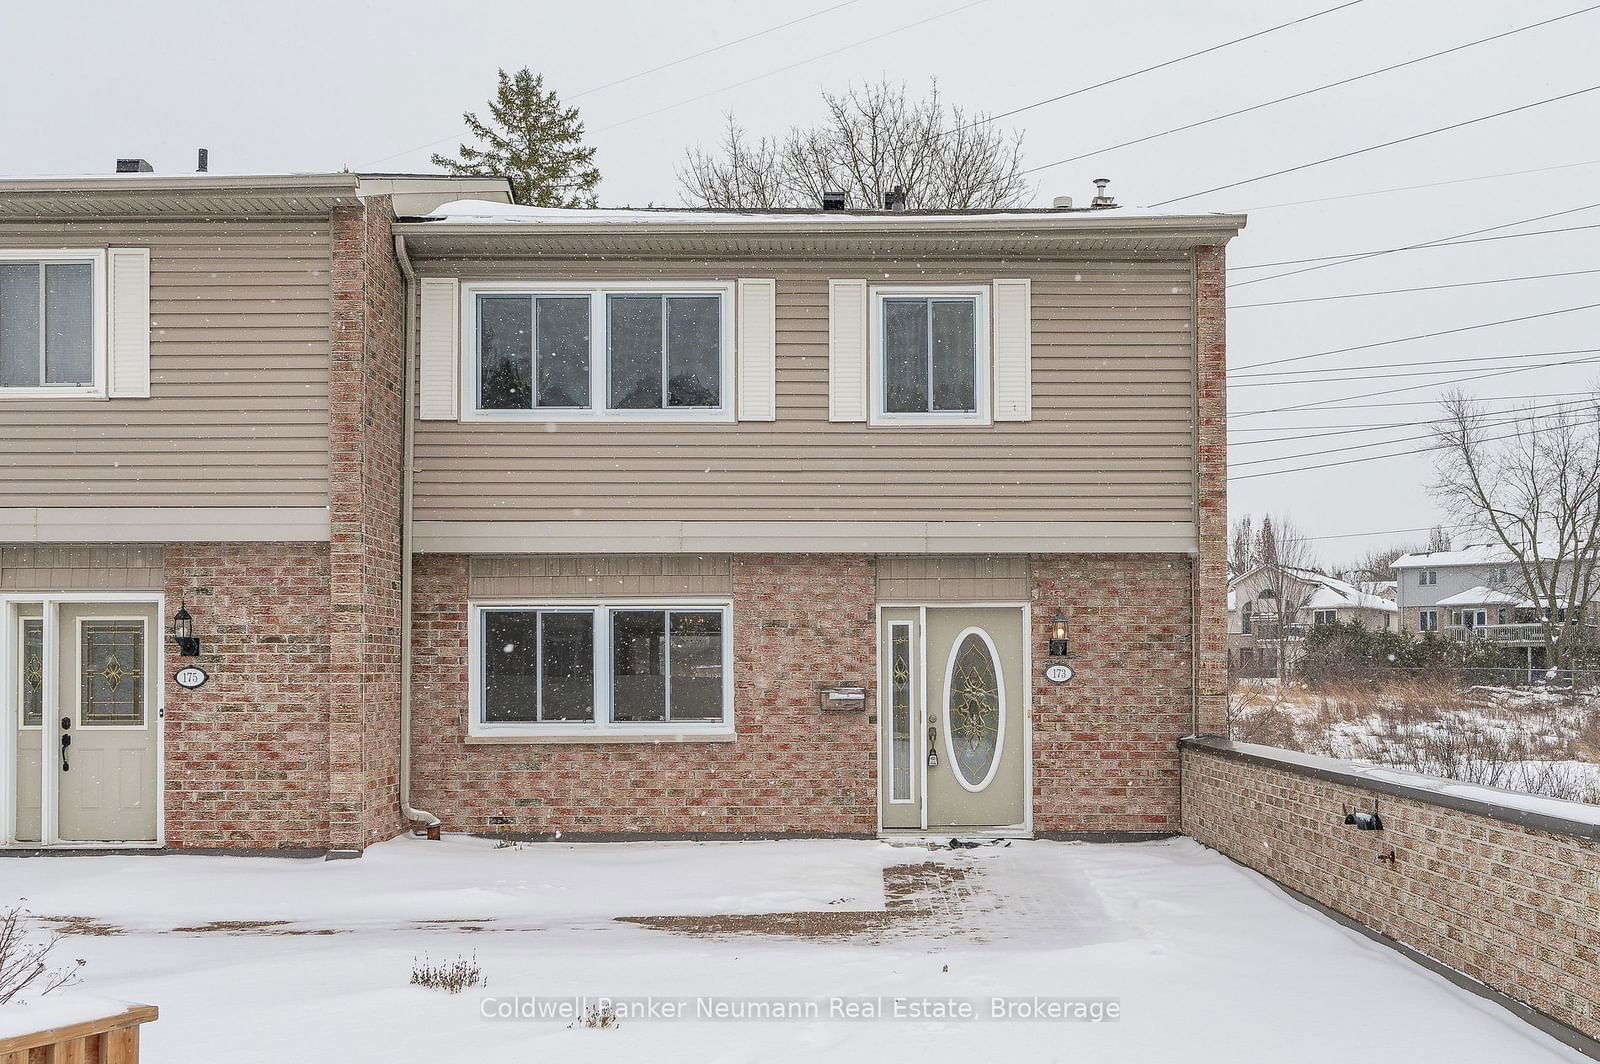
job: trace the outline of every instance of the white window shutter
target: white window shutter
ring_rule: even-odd
[[[737,370],[738,418],[742,421],[775,421],[775,357],[776,335],[775,317],[776,281],[771,279],[739,279],[737,283]]]
[[[460,285],[456,278],[423,278],[420,283],[419,371],[420,415],[423,420],[458,420],[457,385],[459,377],[460,329]]]
[[[148,398],[150,393],[150,253],[148,248],[110,248],[107,253],[107,395],[111,398]]]
[[[864,422],[868,418],[868,288],[866,280],[829,280],[829,420],[835,422]]]
[[[998,279],[993,282],[993,417],[995,421],[1031,421],[1031,282],[1027,279]]]

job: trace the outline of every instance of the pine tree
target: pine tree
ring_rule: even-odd
[[[485,123],[470,111],[462,116],[470,134],[479,141],[479,146],[461,144],[458,159],[433,154],[432,162],[456,175],[505,176],[511,181],[518,203],[545,207],[594,208],[600,176],[592,161],[596,149],[582,145],[583,128],[577,108],[563,108],[554,90],[545,90],[543,77],[523,68],[514,77],[499,69],[497,94],[489,103],[490,123]]]

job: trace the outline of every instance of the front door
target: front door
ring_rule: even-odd
[[[14,839],[20,844],[145,843],[157,841],[159,714],[159,618],[155,604],[63,602],[18,605],[15,616],[16,645],[10,719],[14,738]],[[52,611],[54,639],[47,636]]]
[[[1026,634],[1022,607],[937,607],[886,607],[881,611],[880,746],[882,823],[885,829],[955,830],[1021,828],[1027,821],[1026,767],[1029,691],[1024,665]]]

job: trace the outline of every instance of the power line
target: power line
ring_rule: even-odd
[[[1307,536],[1302,538],[1316,541],[1337,539],[1360,538],[1383,535],[1396,535],[1420,532],[1431,532],[1434,528],[1455,526],[1434,525],[1413,528],[1381,530],[1366,532],[1344,533],[1319,536]]]
[[[598,133],[618,128],[753,83],[885,38],[967,10],[988,0],[970,0],[970,2],[943,12],[917,20],[808,58],[764,72],[758,75],[612,123],[597,128],[593,132]]]
[[[1339,409],[1336,405],[1351,399],[1367,398],[1376,395],[1385,395],[1436,387],[1437,383],[1425,383],[1330,399],[1238,414],[1240,417],[1324,407]],[[1519,367],[1465,378],[1451,383],[1458,384],[1526,372],[1533,370],[1591,363],[1600,361],[1600,357],[1590,357],[1566,362],[1551,363],[1530,367]]]
[[[1290,432],[1286,435],[1250,440],[1229,440],[1229,448],[1257,446],[1374,432],[1413,428],[1434,424],[1434,419],[1402,422],[1391,422],[1364,426],[1331,425],[1303,426],[1307,429],[1328,429],[1332,431],[1308,432],[1291,430],[1301,427],[1277,426],[1233,429],[1230,433],[1237,432],[1262,431]],[[1523,409],[1526,414],[1549,413],[1569,407],[1594,402],[1590,397],[1549,404],[1533,405]],[[1485,411],[1492,415],[1505,415],[1509,410]]]
[[[1259,303],[1231,304],[1226,308],[1230,313],[1237,310],[1381,296],[1399,294],[1407,294],[1536,280],[1588,275],[1600,273],[1600,269],[1583,270],[1500,278],[1435,285],[1338,294],[1272,301]]]
[[[1067,99],[1165,68],[1217,51],[1354,6],[1364,0],[1348,0],[1343,3],[1227,41],[1108,79],[993,115],[951,130],[946,135],[994,122],[1030,110]],[[1034,172],[1026,169],[1023,174]]]
[[[1153,203],[1149,207],[1162,207],[1178,202],[1303,170],[1473,125],[1600,90],[1600,84],[1592,86],[1444,126],[1431,129],[1278,170]]]
[[[1237,369],[1246,370],[1298,362],[1337,354],[1388,346],[1394,344],[1455,334],[1508,324],[1551,317],[1600,307],[1600,302],[1582,305],[1448,329],[1333,349],[1296,356],[1241,365]]]
[[[861,0],[845,0],[832,6],[706,49],[673,60],[582,91],[564,98],[569,103],[580,98],[714,53],[822,16],[859,2]],[[388,155],[365,165],[370,166],[459,139],[461,133],[454,134]]]
[[[1300,271],[1291,271],[1262,278],[1230,283],[1228,287],[1235,288],[1340,264],[1407,251],[1520,238],[1530,236],[1549,235],[1578,230],[1600,228],[1600,225],[1586,225],[1508,234],[1492,237],[1481,237],[1482,234],[1592,209],[1600,206],[1600,201],[1544,214],[1519,219],[1475,230],[1400,246],[1366,251],[1246,264],[1228,267],[1229,272],[1306,263],[1322,263],[1327,264]]]
[[[1261,205],[1241,209],[1241,213],[1257,213],[1268,210],[1423,190],[1469,183],[1545,173],[1567,169],[1600,165],[1600,159],[1596,159],[1528,169],[1437,181],[1420,184],[1394,187]]]
[[[1401,457],[1424,454],[1441,448],[1436,444],[1431,446],[1389,453],[1308,465],[1279,470],[1262,471],[1229,477],[1228,481],[1242,480],[1344,466]],[[1520,434],[1512,433],[1498,437],[1489,437],[1477,442],[1484,443],[1501,442],[1515,438]]]
[[[1385,409],[1401,407],[1430,406],[1438,405],[1436,399],[1363,404],[1352,404],[1329,407],[1326,412]],[[1548,393],[1533,393],[1529,394],[1475,397],[1478,402],[1517,401],[1527,399],[1541,400],[1549,397]],[[1245,417],[1278,412],[1279,410],[1230,411],[1229,417]],[[1230,428],[1230,431],[1259,431],[1263,429],[1253,427]]]
[[[1599,9],[1599,4],[1581,9],[1397,63],[1228,112],[1027,169],[1020,172],[1025,175],[1154,140],[1301,98],[1485,44]]]
[[[1422,435],[1363,443],[1249,460],[1229,463],[1231,468],[1274,463],[1318,455],[1348,452],[1436,438],[1435,432]],[[1477,424],[1475,428],[1497,428],[1530,420],[1536,415],[1523,414],[1496,421],[1484,421]],[[1595,400],[1579,400],[1578,403],[1591,403]]]
[[[1571,354],[1600,352],[1598,349],[1579,349],[1487,356],[1447,360],[1429,360],[1410,363],[1400,363],[1314,370],[1283,371],[1281,376],[1295,375],[1299,379],[1256,381],[1236,384],[1230,381],[1229,388],[1244,388],[1278,386],[1299,386],[1348,381],[1390,379],[1407,377],[1453,375],[1476,371],[1460,368],[1462,364],[1473,363],[1515,361],[1562,356]],[[1348,376],[1326,376],[1330,373],[1341,373],[1352,370],[1397,369],[1403,366],[1445,366],[1454,368],[1436,369],[1406,370],[1390,373],[1358,373]],[[1263,373],[1240,375],[1244,377],[1277,377],[1281,374]]]

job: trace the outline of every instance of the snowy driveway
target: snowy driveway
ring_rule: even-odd
[[[958,851],[868,842],[549,844],[508,847],[465,837],[433,843],[406,837],[371,849],[361,861],[330,862],[185,856],[0,859],[0,905],[20,897],[66,932],[58,956],[87,959],[81,993],[156,1003],[162,1018],[144,1031],[147,1061],[198,1061],[224,1045],[230,1062],[634,1060],[670,1061],[879,1060],[1267,1061],[1550,1061],[1583,1059],[1492,1006],[1296,904],[1265,881],[1187,840],[1120,846],[1036,842]],[[575,1028],[560,1020],[485,1020],[483,999],[564,1000],[579,995],[716,1001],[731,1010],[752,999],[820,1009],[822,1019],[778,1021],[626,1019],[614,1030]],[[828,1019],[839,1003],[898,998],[930,1003],[1113,998],[1121,1012],[1116,1021]],[[476,957],[488,984],[456,996],[409,985],[414,958]]]

